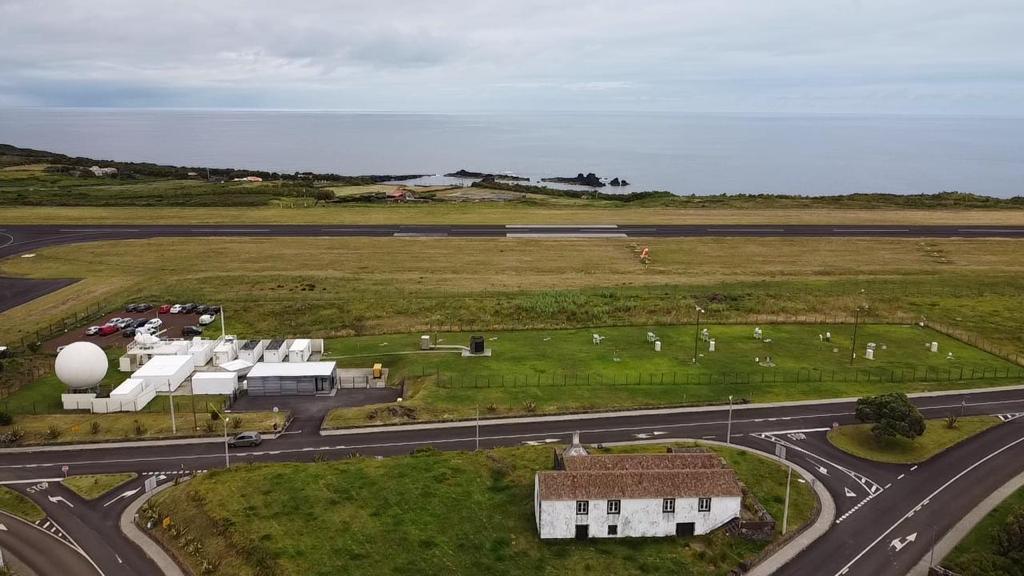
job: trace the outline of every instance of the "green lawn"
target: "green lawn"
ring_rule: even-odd
[[[897,389],[907,392],[1018,383],[1022,369],[1006,361],[931,330],[911,325],[861,325],[858,330],[858,352],[868,342],[876,343],[876,360],[856,359],[851,367],[849,353],[853,329],[852,325],[762,325],[764,341],[753,339],[753,325],[708,325],[717,350],[709,353],[707,344],[700,341],[698,362],[693,362],[695,326],[618,327],[571,330],[484,332],[492,357],[463,358],[458,352],[417,352],[419,334],[356,337],[328,340],[327,353],[343,367],[368,367],[376,361],[391,369],[391,383],[404,380],[408,386],[405,407],[416,411],[415,420],[472,417],[478,406],[484,416],[593,410],[611,408],[725,402],[729,395],[754,402],[853,396]],[[383,423],[411,419],[387,417],[377,407],[337,409],[329,419],[328,427]],[[467,344],[471,333],[440,333],[441,344]],[[648,331],[655,332],[664,345],[659,353],[645,340]],[[940,353],[929,353],[924,344],[938,340]],[[833,334],[831,344],[818,339],[827,330]],[[605,338],[599,346],[592,343],[594,332]],[[764,365],[769,355],[774,366]]]
[[[836,447],[852,455],[869,460],[892,463],[920,463],[949,448],[1002,422],[995,416],[970,416],[959,419],[955,428],[949,429],[945,419],[934,419],[926,420],[926,431],[921,437],[911,440],[902,437],[877,441],[871,431],[871,424],[860,424],[843,426],[828,432],[828,439]]]
[[[0,486],[0,510],[4,511],[33,523],[43,519],[46,515],[40,507],[23,495],[5,486]]]
[[[763,548],[765,544],[729,538],[722,534],[685,540],[663,539],[621,541],[541,542],[536,536],[532,505],[534,472],[551,467],[551,447],[490,450],[478,453],[428,453],[380,460],[361,458],[312,464],[254,465],[212,472],[159,495],[154,500],[155,512],[144,510],[141,516],[170,517],[171,530],[156,529],[155,534],[178,549],[194,568],[203,560],[216,564],[212,574],[244,575],[263,573],[306,575],[360,574],[543,575],[722,575]],[[775,515],[785,491],[785,469],[770,461],[728,450],[723,453],[736,466],[738,474]],[[808,521],[814,498],[808,485],[794,483],[792,526]],[[183,551],[191,541],[202,542],[201,558]]]
[[[61,481],[65,486],[86,500],[93,500],[121,485],[134,479],[138,476],[135,472],[129,473],[119,473],[70,476]]]
[[[942,562],[941,565],[960,574],[974,576],[1024,576],[1024,565],[1000,553],[997,547],[997,531],[1006,521],[1012,511],[1024,508],[1024,487],[1012,494],[994,509],[964,538]]]

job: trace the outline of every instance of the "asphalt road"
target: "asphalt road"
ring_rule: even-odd
[[[1011,420],[918,467],[880,464],[861,460],[836,451],[824,439],[824,431],[835,423],[852,423],[852,403],[824,403],[770,408],[735,407],[732,420],[732,441],[772,453],[776,442],[786,442],[791,460],[811,471],[836,499],[838,521],[829,532],[778,573],[783,574],[901,576],[924,555],[933,536],[938,538],[998,485],[1024,469],[1024,420]],[[692,438],[724,441],[728,424],[728,409],[587,417],[581,419],[483,424],[480,428],[479,447],[566,442],[573,431],[579,430],[587,444],[655,438]],[[59,450],[4,454],[0,480],[23,482],[18,487],[31,486],[41,478],[60,476],[61,465],[69,465],[71,474],[129,471],[145,476],[156,476],[167,482],[177,474],[220,468],[225,465],[223,443],[204,443],[183,445]],[[231,464],[276,461],[311,461],[318,455],[331,459],[353,455],[398,455],[426,446],[444,450],[471,450],[477,445],[476,427],[471,424],[423,430],[403,429],[321,437],[315,428],[296,429],[259,447],[230,451]],[[131,494],[103,507],[113,497],[136,486],[128,485],[90,505],[75,502],[74,512],[38,494],[33,496],[53,515],[74,513],[81,525],[64,518],[62,524],[105,571],[121,568],[131,573],[152,573],[148,561],[117,535],[116,525],[109,517],[127,503]],[[1003,414],[1006,418],[1024,411],[1024,390],[972,393],[967,396],[966,414]],[[961,409],[961,396],[916,399],[927,417],[939,417]]]
[[[48,530],[34,526],[0,511],[0,548],[17,558],[19,562],[27,566],[35,573],[41,576],[55,574],[78,575],[94,575],[99,573],[96,568],[83,553],[68,543],[62,543],[56,535]]]

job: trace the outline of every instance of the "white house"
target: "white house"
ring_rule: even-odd
[[[708,452],[616,455],[573,455],[568,451],[562,458],[564,469],[538,472],[535,478],[535,513],[539,536],[543,539],[689,536],[709,533],[741,515],[742,488],[734,473],[718,455]]]
[[[118,169],[111,167],[103,167],[103,168],[94,165],[88,170],[98,177],[110,176],[114,176],[118,174]]]

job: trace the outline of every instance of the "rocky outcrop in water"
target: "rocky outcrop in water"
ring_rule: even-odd
[[[580,173],[575,177],[554,177],[541,179],[542,182],[548,182],[584,186],[597,188],[606,186],[595,174],[591,172],[586,174]]]
[[[529,178],[514,175],[502,174],[496,174],[477,172],[461,169],[457,171],[448,173],[443,176],[447,177],[473,179],[485,179],[511,181],[529,181]]]

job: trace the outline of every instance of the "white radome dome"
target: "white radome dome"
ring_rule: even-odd
[[[57,355],[54,366],[56,374],[59,380],[72,389],[81,389],[96,386],[104,377],[108,369],[108,360],[106,355],[100,347],[90,342],[79,341],[66,346]]]

